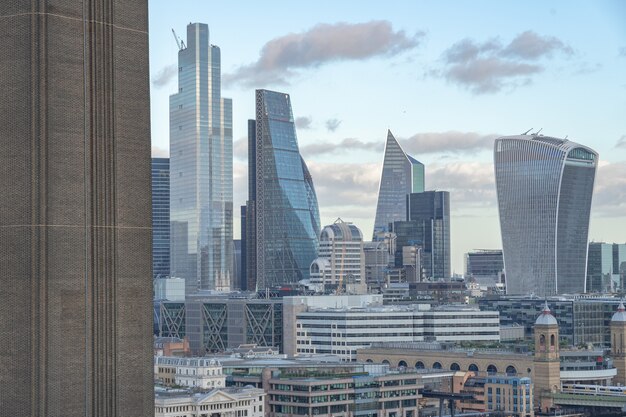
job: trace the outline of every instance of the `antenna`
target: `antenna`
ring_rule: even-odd
[[[540,128],[538,131],[533,134],[533,135],[538,136],[539,134],[543,129],[544,128]]]
[[[531,126],[531,128],[526,131],[527,132],[522,133],[522,135],[526,135],[533,129]]]
[[[174,37],[177,45],[180,51],[181,50],[186,49],[186,46],[183,40],[178,37],[174,29],[172,28],[171,30]]]

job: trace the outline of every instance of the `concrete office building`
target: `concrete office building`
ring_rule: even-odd
[[[332,224],[324,227],[320,235],[318,257],[310,266],[310,283],[319,288],[324,292],[332,290],[357,294],[365,293],[367,289],[364,277],[364,264],[363,237],[361,231],[354,225],[339,219]]]
[[[256,388],[247,387],[245,388],[224,388],[214,389],[207,392],[195,393],[191,390],[170,390],[157,388],[155,392],[154,417],[200,417],[213,416],[236,417],[265,417],[264,404],[266,395],[264,391]]]
[[[501,283],[504,277],[504,263],[502,250],[476,250],[465,254],[465,280],[474,280],[481,285],[494,285],[497,283]]]
[[[312,308],[296,314],[296,351],[301,354],[316,353],[337,355],[344,361],[355,361],[357,350],[368,347],[373,343],[387,341],[391,342],[438,341],[499,341],[499,323],[498,312],[489,312],[467,307],[453,306],[430,309],[430,305],[415,305],[403,306],[338,308]]]
[[[390,254],[388,246],[384,241],[374,241],[370,242],[365,242],[363,250],[364,252],[364,265],[365,281],[369,289],[370,288],[381,288],[385,280],[385,271],[388,269],[390,260]]]
[[[153,275],[154,279],[168,277],[170,274],[170,188],[169,165],[169,158],[152,158],[152,243]]]
[[[228,290],[231,286],[233,258],[233,201],[232,100],[221,96],[221,54],[219,46],[210,45],[208,25],[200,23],[190,23],[187,27],[187,45],[181,42],[178,54],[178,91],[170,96],[170,167],[171,275],[186,279],[186,293],[192,294],[199,290]]]
[[[506,276],[506,294],[534,294],[541,297],[557,294],[573,294],[585,292],[588,233],[592,193],[599,154],[589,148],[568,140],[534,134],[503,137],[495,140],[494,159],[495,173]]]
[[[319,209],[312,178],[306,164],[299,151],[289,94],[266,90],[256,90],[256,121],[250,120],[248,125],[249,195],[245,212],[245,230],[247,291],[255,291],[309,279],[309,267],[317,255],[320,228]]]
[[[410,156],[406,154],[389,129],[388,130],[379,189],[374,229],[374,240],[379,232],[389,231],[389,225],[395,221],[406,220],[406,194],[424,192],[425,186],[424,165]]]
[[[151,215],[148,44],[148,13],[146,0],[86,0],[82,2],[40,0],[0,2],[0,30],[4,37],[0,47],[0,85],[5,96],[0,102],[0,170],[0,266],[3,272],[0,300],[0,410],[1,416],[70,417],[88,416],[127,417],[151,416],[153,412],[151,314]]]

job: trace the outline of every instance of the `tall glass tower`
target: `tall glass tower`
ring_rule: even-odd
[[[256,121],[249,124],[250,182],[246,230],[248,290],[264,289],[309,278],[309,266],[317,255],[320,226],[318,203],[310,173],[299,152],[289,95],[267,90],[256,90]]]
[[[221,97],[221,68],[219,47],[209,44],[209,30],[206,24],[194,23],[187,26],[187,45],[182,44],[178,54],[178,92],[170,96],[170,135],[171,275],[186,279],[186,293],[192,293],[199,289],[224,290],[230,287],[232,264],[233,214],[232,131],[232,100]]]
[[[169,158],[152,158],[152,248],[153,270],[153,278],[170,276],[170,187],[169,164]]]
[[[425,189],[424,165],[410,156],[406,154],[389,129],[385,148],[383,166],[379,190],[374,229],[374,233],[389,230],[389,224],[395,221],[406,220],[406,196],[411,193],[422,193]]]
[[[588,233],[592,193],[599,154],[589,148],[567,140],[538,135],[501,137],[495,141],[494,160],[507,290],[509,294],[534,294],[540,296],[568,293],[581,293],[585,290]]]

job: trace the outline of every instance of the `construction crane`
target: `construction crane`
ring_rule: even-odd
[[[174,37],[177,45],[180,51],[181,50],[186,49],[186,46],[183,40],[178,37],[174,29],[172,28],[171,30]]]

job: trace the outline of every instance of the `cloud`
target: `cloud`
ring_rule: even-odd
[[[298,129],[301,129],[306,130],[311,128],[312,121],[312,117],[301,116],[303,117],[297,117],[295,120],[295,124]]]
[[[247,160],[248,156],[248,137],[241,137],[233,142],[233,153],[235,158],[242,160]]]
[[[152,146],[151,151],[152,157],[169,157],[169,149],[162,148],[158,146]]]
[[[502,54],[522,59],[535,60],[545,56],[551,57],[554,52],[560,52],[566,55],[573,55],[574,52],[572,48],[564,43],[556,37],[545,36],[541,36],[532,31],[525,31],[512,40],[508,46],[502,50]]]
[[[493,149],[494,140],[503,135],[491,134],[484,135],[474,132],[470,132],[449,131],[447,132],[436,132],[418,133],[406,139],[398,139],[407,153],[418,156],[421,154],[442,153],[475,153],[480,151]]]
[[[297,74],[297,70],[318,67],[330,62],[352,60],[362,60],[379,56],[393,56],[416,47],[424,35],[421,31],[413,35],[409,35],[402,30],[394,31],[391,22],[383,20],[376,20],[363,23],[352,24],[343,22],[332,24],[319,24],[304,32],[288,34],[268,41],[262,48],[258,60],[250,64],[241,66],[232,73],[223,75],[224,82],[238,82],[248,86],[256,86],[264,84],[286,84],[288,79]]]
[[[160,88],[165,86],[170,83],[170,81],[174,78],[177,73],[177,67],[175,64],[171,64],[160,69],[155,75],[152,79],[152,85],[156,88]]]
[[[626,149],[626,135],[622,135],[615,145],[616,148],[621,148]]]
[[[325,207],[363,205],[376,205],[378,185],[380,177],[380,164],[376,163],[351,164],[347,163],[323,163],[311,161],[306,162],[311,173],[320,205]]]
[[[598,168],[595,184],[593,200],[592,216],[613,217],[623,218],[626,211],[626,161],[616,162],[612,163],[600,161]]]
[[[327,130],[332,132],[336,131],[342,122],[341,120],[334,118],[326,121],[325,125],[326,125]]]
[[[568,56],[574,53],[572,48],[556,37],[543,36],[531,31],[526,31],[516,36],[508,45],[503,46],[498,38],[494,38],[481,43],[466,38],[454,44],[443,53],[443,68],[431,71],[431,75],[439,76],[468,89],[475,94],[494,93],[506,88],[515,88],[519,86],[530,84],[533,76],[544,71],[546,67],[538,62],[542,59],[552,58],[557,53]]]
[[[384,142],[366,142],[353,138],[347,138],[337,142],[317,142],[313,144],[302,146],[300,148],[302,154],[308,156],[327,154],[357,150],[365,150],[382,151],[384,148]]]
[[[449,132],[430,132],[418,133],[408,138],[397,138],[405,151],[411,155],[418,157],[425,154],[470,154],[493,149],[493,143],[496,138],[502,136],[497,134],[482,134],[474,132],[447,131]],[[359,150],[378,152],[382,152],[384,148],[384,141],[368,142],[353,138],[347,138],[337,142],[325,141],[303,146],[300,149],[304,155],[311,156],[335,153],[341,153]]]

